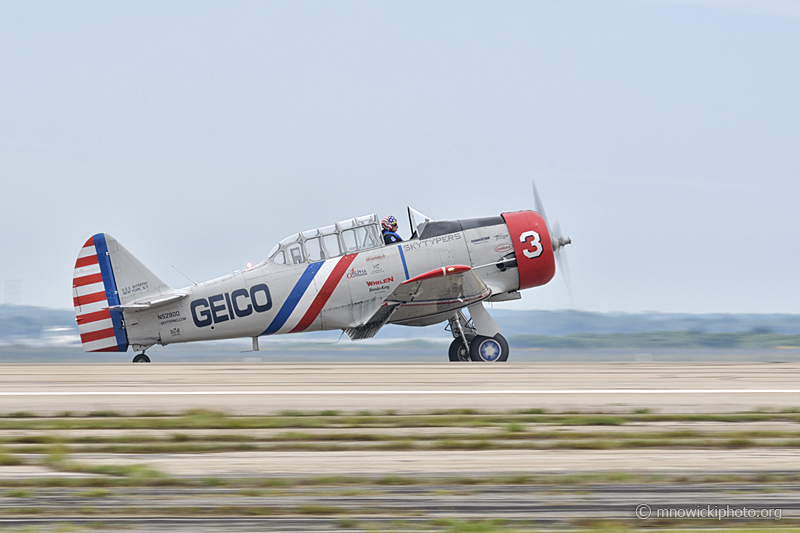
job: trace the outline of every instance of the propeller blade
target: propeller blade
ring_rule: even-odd
[[[559,220],[555,220],[553,224],[552,229],[551,239],[554,250],[555,250],[561,247],[560,241],[562,237]]]
[[[571,306],[574,307],[574,301],[569,268],[566,253],[562,253],[562,248],[557,248],[554,253],[558,268],[560,269],[563,277],[568,294],[570,298]]]
[[[549,227],[548,219],[542,202],[539,196],[537,188],[533,179],[532,181],[532,185],[534,197],[535,209],[538,213],[540,213],[545,220]]]
[[[566,254],[562,249],[566,245],[571,244],[571,238],[563,236],[560,226],[559,221],[555,220],[552,226],[550,224],[536,186],[534,180],[532,180],[532,186],[534,197],[535,209],[543,218],[549,229],[552,233],[550,234],[555,259],[557,264],[557,268],[561,271],[570,299],[572,307],[574,303],[570,274]]]

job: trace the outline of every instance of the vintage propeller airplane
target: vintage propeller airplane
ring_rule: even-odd
[[[520,290],[547,284],[555,275],[556,261],[567,267],[559,251],[572,240],[550,232],[539,196],[534,186],[535,211],[517,211],[486,218],[435,221],[408,207],[409,220],[413,234],[408,241],[385,245],[377,215],[347,219],[333,225],[295,234],[281,241],[261,264],[211,281],[176,290],[167,285],[108,234],[98,233],[85,242],[74,267],[73,298],[83,349],[87,352],[126,352],[129,346],[138,352],[132,362],[151,362],[145,351],[153,345],[245,337],[252,337],[253,350],[257,350],[259,336],[322,330],[342,330],[353,340],[371,338],[386,324],[425,326],[446,321],[454,338],[449,350],[449,361],[507,361],[509,346],[482,303],[520,299]]]

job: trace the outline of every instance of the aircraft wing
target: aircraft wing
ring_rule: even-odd
[[[354,341],[373,337],[390,319],[394,322],[412,325],[424,325],[425,318],[443,315],[433,322],[439,321],[452,311],[480,302],[491,295],[491,291],[469,266],[455,265],[435,269],[405,281],[386,297],[375,313],[364,323],[358,326],[345,329],[345,333]]]

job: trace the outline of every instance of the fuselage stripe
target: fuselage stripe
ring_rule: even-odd
[[[298,304],[303,295],[324,263],[323,261],[309,264],[283,304],[280,310],[266,330],[261,335],[271,335],[278,331],[287,321]]]
[[[404,270],[406,280],[410,279],[409,278],[409,274],[407,265],[403,250],[402,245],[398,245],[398,248],[402,262]]]
[[[349,267],[357,256],[357,254],[347,255],[342,257],[334,268],[305,314],[298,324],[291,331],[291,333],[301,332],[310,326],[318,316]]]

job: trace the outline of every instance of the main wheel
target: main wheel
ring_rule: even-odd
[[[150,359],[146,354],[142,353],[141,354],[137,354],[133,359],[133,363],[151,363]]]
[[[504,362],[508,360],[509,350],[507,340],[499,333],[493,337],[481,336],[476,336],[470,344],[470,357],[472,361],[493,362]]]
[[[464,345],[463,338],[459,337],[454,339],[449,348],[449,359],[451,362],[466,361],[470,360],[469,350]],[[474,337],[472,334],[466,334],[467,342],[471,344]]]

